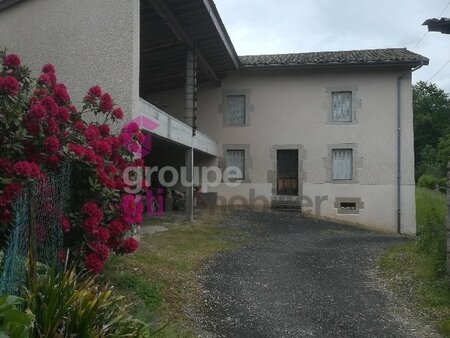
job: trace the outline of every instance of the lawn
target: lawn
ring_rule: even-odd
[[[199,299],[199,286],[196,277],[202,266],[203,262],[221,250],[231,249],[244,243],[246,239],[246,233],[218,226],[221,218],[206,214],[198,217],[193,223],[188,223],[169,217],[162,219],[147,219],[143,227],[147,225],[165,225],[169,231],[142,236],[139,250],[132,255],[120,256],[114,256],[107,264],[103,278],[111,284],[133,304],[131,312],[140,319],[152,323],[155,328],[164,328],[154,337],[194,337],[188,325],[189,319],[186,314],[195,312],[200,308]]]
[[[412,302],[427,314],[438,330],[446,336],[450,338],[450,280],[446,275],[445,267],[446,261],[446,252],[445,248],[446,234],[445,220],[446,214],[446,199],[444,194],[438,193],[422,188],[416,188],[416,206],[418,233],[417,239],[390,249],[381,258],[379,264],[381,272],[397,292]]]

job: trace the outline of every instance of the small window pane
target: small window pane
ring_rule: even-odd
[[[246,100],[245,95],[228,95],[227,98],[227,108],[225,120],[227,125],[244,125],[246,116],[245,102]]]
[[[333,149],[332,152],[332,179],[337,180],[348,180],[352,179],[352,164],[353,160],[352,155],[352,149]]]
[[[331,118],[333,122],[352,122],[352,92],[332,92],[332,109]]]
[[[228,173],[228,178],[235,179],[244,179],[245,161],[245,151],[243,150],[227,150],[227,167],[235,167],[239,168],[240,172],[236,170],[229,170]]]

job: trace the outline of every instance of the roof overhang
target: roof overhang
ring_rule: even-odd
[[[199,69],[198,76],[198,82],[210,81],[216,85],[220,85],[221,80],[225,77],[228,71],[237,69],[239,65],[239,59],[217,10],[212,0],[141,0],[141,46],[140,79],[141,95],[159,91],[183,87],[185,82],[186,53],[190,50],[195,50]]]

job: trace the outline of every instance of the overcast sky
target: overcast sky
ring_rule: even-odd
[[[360,49],[398,47],[404,47],[430,58],[430,65],[426,66],[414,73],[414,82],[421,80],[434,82],[450,94],[450,62],[443,68],[438,75],[434,75],[450,60],[450,35],[442,34],[438,32],[427,32],[427,27],[421,24],[428,18],[443,16],[450,17],[450,0],[380,0],[374,1],[358,0],[214,0],[233,43],[239,55],[306,52],[315,51]]]

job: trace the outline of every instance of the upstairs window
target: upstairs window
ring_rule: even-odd
[[[237,125],[235,126],[242,125],[246,125],[246,99],[245,95],[227,95],[227,105],[225,114],[225,124],[230,126]]]
[[[353,174],[352,170],[353,166],[353,149],[332,149],[332,179],[335,180],[351,180]]]
[[[352,122],[352,91],[342,91],[340,92],[332,92],[332,96],[331,119],[332,122]]]
[[[245,175],[245,150],[227,150],[226,155],[227,165],[228,169],[230,167],[234,167],[238,169],[240,170],[228,170],[228,173],[227,178],[230,179],[238,179],[243,180]]]

